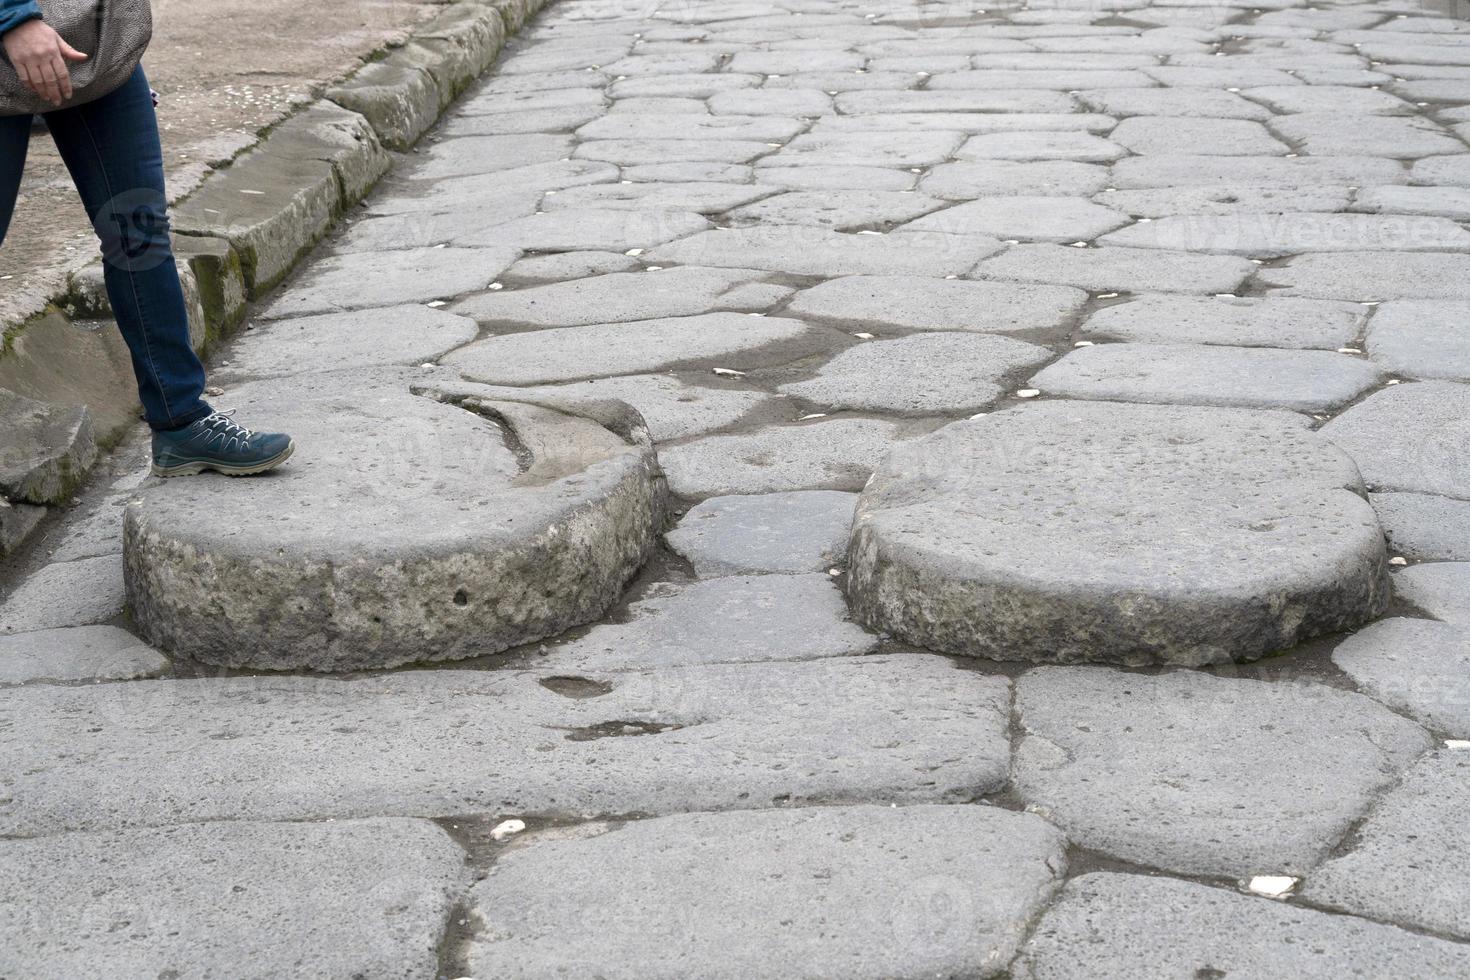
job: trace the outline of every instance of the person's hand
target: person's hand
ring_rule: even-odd
[[[73,90],[67,62],[84,62],[88,56],[77,51],[67,44],[55,30],[39,18],[23,22],[0,37],[0,43],[23,84],[38,95],[58,107],[73,96]]]

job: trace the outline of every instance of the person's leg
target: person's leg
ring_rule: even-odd
[[[13,213],[21,182],[31,129],[31,116],[7,116],[0,118],[0,245],[4,242]]]
[[[161,148],[149,85],[140,66],[121,88],[102,98],[83,105],[46,114],[46,123],[72,176],[101,245],[107,292],[117,321],[129,349],[147,422],[156,430],[178,430],[212,414],[204,400],[205,372],[190,342],[186,307],[170,242]]]

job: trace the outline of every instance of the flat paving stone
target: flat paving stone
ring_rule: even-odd
[[[545,212],[488,227],[480,232],[460,239],[465,244],[545,252],[591,250],[621,251],[636,248],[648,248],[708,229],[711,225],[702,215],[672,211],[630,212],[621,210],[588,208]]]
[[[661,449],[659,455],[671,492],[683,497],[698,498],[721,495],[764,493],[806,489],[858,490],[901,435],[895,423],[870,419],[838,419],[799,425],[777,425],[737,434],[714,435]]]
[[[689,510],[663,538],[672,551],[689,561],[700,578],[753,574],[795,574],[826,571],[843,561],[857,495],[849,492],[816,490],[709,498]]]
[[[935,167],[921,180],[920,189],[930,195],[960,201],[1007,195],[1034,196],[1084,196],[1102,191],[1108,185],[1108,169],[1096,165],[1065,161],[1019,162],[999,160],[992,162],[956,162]]]
[[[1041,667],[1026,673],[1017,683],[1016,707],[1023,736],[1016,749],[1014,787],[1030,809],[1060,825],[1074,843],[1125,860],[1178,873],[1246,878],[1256,874],[1302,874],[1318,864],[1376,799],[1431,742],[1422,729],[1363,696],[1326,687],[1218,677],[1186,670],[1145,677],[1098,667]]]
[[[839,353],[807,380],[780,385],[779,391],[834,410],[868,410],[910,415],[928,415],[978,410],[992,404],[1006,393],[1005,380],[1047,362],[1055,355],[1049,349],[1010,338],[960,332],[920,333],[896,339],[868,342]]]
[[[0,634],[19,633],[59,628],[107,623],[124,613],[125,597],[122,559],[120,555],[106,555],[96,557],[48,564],[19,583],[0,606]]]
[[[495,928],[470,941],[467,960],[475,975],[536,978],[586,971],[610,978],[684,977],[737,978],[766,974],[778,963],[781,975],[794,978],[905,978],[998,975],[1014,955],[1024,935],[1023,925],[1046,901],[1065,866],[1064,841],[1056,830],[1035,817],[985,806],[880,808],[864,806],[724,814],[686,814],[604,827],[600,833],[530,841],[503,856],[472,893],[473,907]]]
[[[792,117],[818,117],[830,114],[833,108],[833,98],[824,92],[808,89],[767,90],[763,89],[743,89],[718,93],[707,99],[708,110],[714,114],[773,115]]]
[[[60,503],[67,499],[96,459],[98,454],[90,415],[84,406],[57,405],[28,398],[0,387],[0,491],[0,498],[39,505]]]
[[[1470,562],[1443,561],[1419,564],[1401,569],[1393,575],[1394,590],[1397,596],[1417,607],[1436,619],[1461,625],[1470,625]]]
[[[79,626],[0,636],[0,685],[21,684],[40,681],[53,682],[128,680],[161,675],[169,669],[169,662],[165,657],[125,631],[111,626]]]
[[[1179,215],[1204,215],[1265,214],[1292,212],[1334,212],[1348,209],[1354,195],[1349,187],[1250,186],[1239,184],[1216,184],[1196,187],[1179,187],[1105,191],[1093,198],[1095,202],[1140,218],[1161,218]]]
[[[1437,381],[1386,387],[1323,426],[1322,434],[1352,456],[1370,489],[1435,494],[1470,500],[1470,456],[1465,449],[1470,443],[1470,386]]]
[[[601,161],[624,166],[648,163],[653,161],[674,162],[705,162],[735,164],[745,164],[773,151],[773,147],[764,141],[739,140],[606,139],[582,142],[574,153],[576,159]]]
[[[912,190],[920,179],[909,170],[880,168],[873,166],[832,165],[804,165],[787,167],[769,167],[756,169],[753,178],[757,185],[778,189],[829,192],[846,189],[867,192],[900,191]]]
[[[918,112],[1070,112],[1075,108],[1074,99],[1063,93],[1037,89],[977,90],[955,90],[945,91],[926,89],[922,91],[854,91],[842,93],[835,97],[836,108],[845,115]],[[935,56],[925,55],[925,60]]]
[[[15,976],[89,976],[105,963],[108,974],[121,976],[274,978],[289,975],[402,977],[430,980],[438,975],[437,948],[444,925],[466,882],[464,854],[443,830],[426,820],[382,819],[319,823],[222,822],[0,841],[0,969]]]
[[[998,333],[1053,329],[1065,324],[1086,302],[1086,294],[1078,289],[1061,286],[1022,286],[1010,284],[939,279],[917,276],[855,276],[834,279],[798,293],[786,309],[791,314],[850,327],[893,327],[918,330],[963,330]]]
[[[260,316],[269,319],[429,302],[484,289],[512,264],[520,254],[516,247],[474,248],[443,247],[352,253],[328,257],[309,265],[303,273],[266,305]]]
[[[278,676],[135,682],[79,688],[39,685],[0,690],[5,716],[26,718],[31,737],[7,745],[8,791],[13,798],[0,815],[5,834],[22,835],[224,820],[304,820],[407,813],[438,817],[477,812],[564,814],[688,812],[789,804],[967,802],[1006,783],[1009,761],[1007,680],[959,670],[938,656],[898,655],[616,673],[577,679],[530,671],[417,671],[357,680]]]
[[[1260,279],[1264,285],[1280,288],[1282,294],[1360,301],[1470,299],[1470,255],[1370,251],[1333,254],[1312,254],[1295,257],[1281,266],[1261,270]]]
[[[806,123],[798,119],[773,115],[748,116],[720,115],[691,116],[686,113],[639,113],[630,118],[619,115],[609,115],[583,126],[576,134],[581,140],[612,139],[700,140],[715,139],[784,142],[793,138],[806,128]]]
[[[469,115],[447,118],[438,132],[445,137],[484,137],[508,134],[556,134],[569,133],[590,122],[604,116],[606,110],[600,100],[594,104],[535,109],[523,111]]]
[[[921,167],[941,163],[950,158],[963,141],[961,134],[941,132],[935,133],[913,132],[896,133],[872,132],[868,133],[831,133],[820,135],[811,134],[800,136],[785,145],[779,153],[762,161],[762,166],[819,165],[850,165],[896,167]]]
[[[767,198],[731,211],[727,217],[734,226],[757,224],[793,224],[830,228],[840,231],[854,231],[871,228],[884,230],[893,225],[902,224],[947,205],[944,201],[909,192],[840,190],[836,191],[794,191]]]
[[[726,73],[676,73],[618,80],[608,87],[607,94],[618,99],[633,97],[671,97],[706,98],[723,92],[760,87],[762,80],[758,75]]]
[[[1033,377],[1029,385],[1045,393],[1064,397],[1161,404],[1190,404],[1245,408],[1277,408],[1303,412],[1328,412],[1351,401],[1380,382],[1383,373],[1371,362],[1330,351],[1215,346],[1193,344],[1119,343],[1077,348]]]
[[[907,230],[942,232],[952,234],[983,234],[999,238],[1040,242],[1061,242],[1090,241],[1129,222],[1127,216],[1104,206],[1074,197],[1049,197],[1016,195],[984,198],[956,205],[910,222],[903,227]]]
[[[1127,980],[1141,975],[1202,978],[1224,976],[1246,980],[1267,980],[1272,977],[1397,976],[1452,976],[1470,969],[1470,955],[1463,946],[1378,923],[1323,912],[1191,882],[1141,875],[1094,873],[1069,881],[1055,905],[1043,916],[1015,967],[1036,980]]]
[[[524,194],[500,195],[485,206],[469,205],[455,211],[427,213],[406,212],[366,218],[350,225],[341,237],[333,241],[332,247],[335,253],[361,252],[380,252],[405,249],[415,249],[455,243],[461,237],[479,232],[487,226],[534,214],[540,194],[529,192]]]
[[[791,359],[833,346],[835,338],[796,319],[725,312],[549,329],[491,337],[473,343],[447,356],[442,362],[469,380],[502,385],[534,385],[624,374],[638,374],[684,364],[724,358],[735,368]]]
[[[1367,349],[1370,357],[1387,371],[1409,378],[1470,381],[1470,302],[1443,302],[1402,300],[1384,303],[1374,311],[1367,338]]]
[[[1388,186],[1361,188],[1353,195],[1353,210],[1375,213],[1396,214],[1423,214],[1451,218],[1458,221],[1470,220],[1470,188],[1456,187],[1423,187]]]
[[[1040,282],[1074,286],[1094,291],[1102,290],[1136,292],[1152,291],[1213,294],[1234,292],[1256,269],[1244,258],[1114,246],[1081,249],[1051,244],[1019,244],[976,266],[970,275],[976,278],[1007,281]]]
[[[1420,759],[1359,827],[1350,851],[1325,863],[1309,876],[1302,893],[1307,900],[1326,907],[1462,939],[1470,937],[1470,837],[1462,816],[1470,799],[1470,752],[1443,748]]]
[[[544,199],[542,207],[548,211],[589,208],[609,210],[690,212],[706,215],[722,213],[774,194],[776,189],[707,181],[657,182],[590,185],[570,189]]]
[[[502,279],[535,284],[563,281],[640,269],[641,265],[637,258],[620,253],[594,250],[524,256],[503,272]]]
[[[1396,492],[1370,494],[1370,500],[1377,513],[1391,552],[1412,560],[1441,561],[1470,561],[1470,501],[1427,494]]]
[[[1433,155],[1464,153],[1465,143],[1429,120],[1346,112],[1305,112],[1279,117],[1272,122],[1272,128],[1303,151],[1317,157],[1330,156],[1380,156],[1398,159],[1416,159]]]
[[[653,594],[630,605],[626,622],[596,625],[586,635],[555,647],[534,662],[536,669],[576,674],[607,671],[644,670],[713,664],[791,661],[865,654],[877,648],[878,638],[849,621],[841,592],[826,572],[787,576],[759,575],[722,577],[682,586],[658,586]]]
[[[473,320],[421,305],[410,305],[370,310],[307,316],[268,322],[244,334],[230,347],[229,367],[220,371],[236,377],[274,377],[315,372],[416,364],[433,360],[475,339],[478,331]]]
[[[1409,183],[1401,162],[1382,158],[1361,156],[1302,157],[1224,157],[1194,154],[1161,154],[1124,159],[1115,164],[1112,171],[1113,185],[1121,189],[1159,188],[1238,184],[1249,186],[1361,186]]]
[[[1097,112],[1126,117],[1141,116],[1146,117],[1201,118],[1211,120],[1239,119],[1261,121],[1271,119],[1273,112],[1237,94],[1221,90],[1189,88],[1127,88],[1079,91],[1077,97],[1083,104]]]
[[[1382,535],[1351,460],[1292,415],[1242,410],[1045,401],[950,425],[898,448],[884,461],[860,501],[849,551],[848,593],[857,620],[929,649],[1001,660],[1200,664],[1253,659],[1317,635],[1355,626],[1377,615],[1388,601],[1388,585]]]
[[[913,73],[889,71],[847,72],[804,72],[767,79],[764,86],[769,89],[818,89],[830,95],[846,92],[870,90],[900,90],[914,88],[920,80]]]
[[[1128,151],[1114,142],[1086,133],[1060,132],[1016,132],[977,135],[970,138],[954,154],[960,160],[1067,161],[1086,163],[1110,163],[1126,155]]]
[[[1460,626],[1418,619],[1396,618],[1376,622],[1340,643],[1333,653],[1333,662],[1353,679],[1364,692],[1431,729],[1454,738],[1470,738],[1470,633]]]
[[[768,282],[770,274],[763,271],[680,267],[653,272],[630,272],[591,277],[525,289],[494,291],[463,299],[449,309],[488,325],[568,326],[695,315],[719,311],[764,311],[792,295],[793,288]]]
[[[244,411],[266,409],[305,451],[267,480],[194,479],[156,482],[142,489],[126,511],[124,539],[130,606],[143,637],[162,649],[224,666],[345,670],[475,656],[549,636],[602,615],[647,555],[662,521],[663,493],[651,444],[568,410],[466,397],[451,405],[409,393],[409,374],[372,378],[349,372],[243,385],[231,392]],[[579,531],[562,533],[573,518]]]
[[[561,160],[570,155],[575,142],[571,136],[556,134],[515,134],[468,137],[444,140],[424,148],[420,160],[402,174],[409,179],[430,181],[453,177],[487,173]]]
[[[1280,113],[1355,113],[1398,115],[1413,114],[1415,107],[1402,99],[1385,91],[1348,86],[1299,85],[1291,85],[1258,87],[1244,90],[1241,94],[1246,98],[1262,103]]]
[[[1027,69],[1015,70],[987,69],[983,70],[939,73],[929,80],[928,89],[937,91],[960,89],[1043,89],[1068,92],[1085,89],[1149,87],[1153,83],[1149,77],[1141,72],[1132,70],[1059,70]]]
[[[568,160],[534,165],[486,174],[393,186],[393,193],[377,193],[368,202],[369,213],[378,215],[449,213],[471,206],[483,210],[494,210],[502,200],[519,211],[526,194],[542,195],[563,188],[616,181],[619,176],[618,168],[606,163],[580,160]]]
[[[1081,324],[1084,334],[1107,336],[1118,340],[1151,343],[1189,343],[1249,347],[1295,348],[1336,350],[1355,343],[1368,310],[1356,304],[1287,298],[1206,297],[1159,295],[1145,295],[1095,311]]]
[[[829,116],[819,119],[811,131],[816,134],[843,132],[918,132],[949,131],[976,135],[1040,131],[1095,133],[1105,133],[1117,125],[1117,120],[1105,115],[1075,112],[1037,113],[952,112],[911,112],[907,113],[878,113],[849,116]]]
[[[852,275],[880,275],[901,274],[939,277],[961,274],[1002,247],[999,241],[983,236],[959,236],[920,232],[900,232],[883,235],[843,234],[823,229],[786,225],[769,225],[760,227],[707,231],[652,250],[644,257],[652,263],[764,269],[795,275],[832,277]]]
[[[1449,219],[1425,216],[1308,213],[1291,213],[1169,216],[1115,231],[1101,239],[1102,244],[1214,254],[1230,254],[1258,258],[1276,258],[1303,253],[1394,251],[1457,251],[1470,249],[1470,233]]]

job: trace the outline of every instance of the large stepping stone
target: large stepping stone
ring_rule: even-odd
[[[381,819],[322,823],[219,822],[0,842],[0,970],[12,976],[78,976],[223,977],[265,980],[287,976],[388,977],[431,980],[438,975],[437,949],[448,917],[466,883],[464,854],[443,830],[426,820]]]
[[[1003,380],[1046,363],[1054,356],[1051,350],[1010,338],[955,332],[912,334],[898,339],[870,342],[845,350],[820,367],[813,378],[780,386],[780,392],[837,410],[870,410],[912,415],[929,415],[985,408],[1004,395]]]
[[[1393,575],[1393,584],[1397,596],[1440,620],[1470,627],[1470,562],[1430,562],[1404,568]]]
[[[661,449],[660,458],[671,492],[679,496],[695,498],[720,495],[763,493],[809,489],[858,490],[887,453],[904,435],[897,424],[875,419],[845,418],[798,425],[773,425],[747,432],[713,435]]]
[[[673,317],[587,325],[509,334],[477,341],[447,356],[442,362],[471,380],[500,385],[532,385],[646,372],[715,360],[715,366],[740,369],[792,360],[836,346],[843,338],[824,328],[814,328],[797,319],[723,312],[684,317]]]
[[[1032,809],[1061,826],[1076,844],[1134,863],[1180,873],[1245,878],[1257,874],[1302,874],[1324,858],[1385,788],[1431,743],[1424,730],[1361,695],[1320,686],[1225,678],[1190,670],[1146,676],[1100,667],[1041,667],[1026,673],[1017,684],[1016,708],[1022,736],[1013,767],[1014,790]]]
[[[1087,302],[1086,292],[1068,286],[1039,286],[940,279],[923,276],[878,275],[845,277],[824,282],[798,293],[787,307],[787,313],[849,327],[854,326],[924,330],[967,330],[979,332],[1004,333],[1054,329],[1063,325]]]
[[[58,406],[36,401],[0,388],[0,496],[15,502],[38,504],[57,504],[65,502],[80,483],[97,456],[90,416],[84,406]]]
[[[1422,302],[1406,300],[1383,303],[1374,313],[1367,339],[1368,355],[1387,370],[1412,378],[1470,381],[1470,302]]]
[[[1352,344],[1359,335],[1367,311],[1357,304],[1287,298],[1203,297],[1168,295],[1147,295],[1094,311],[1081,326],[1084,333],[1129,341],[1156,343],[1192,343],[1230,346],[1320,349],[1335,350]]]
[[[21,684],[41,681],[56,682],[122,680],[159,676],[167,671],[169,663],[166,658],[124,630],[109,626],[94,625],[43,630],[10,635],[0,635],[0,685]]]
[[[1004,660],[1203,664],[1256,658],[1320,634],[1354,627],[1380,613],[1389,596],[1382,534],[1351,461],[1294,416],[1242,410],[1045,401],[961,422],[901,446],[879,467],[860,500],[850,547],[849,597],[858,620],[929,649]]]
[[[1094,873],[1069,881],[1057,902],[1042,918],[1017,963],[1016,974],[1037,980],[1134,980],[1141,976],[1220,980],[1268,980],[1279,977],[1318,978],[1355,976],[1398,977],[1458,976],[1470,969],[1470,952],[1462,945],[1365,920],[1322,912],[1200,884],[1144,875]]]
[[[1470,738],[1470,632],[1461,626],[1418,619],[1397,618],[1379,621],[1343,641],[1335,650],[1331,659],[1368,695],[1413,718],[1429,728],[1456,738]]]
[[[83,687],[40,685],[0,689],[0,717],[25,718],[28,735],[7,745],[7,802],[0,810],[0,835],[24,835],[222,820],[271,819],[296,820],[403,814],[445,816],[477,812],[565,814],[688,812],[824,802],[904,803],[969,801],[1004,786],[1009,770],[1009,682],[959,669],[941,657],[904,655],[686,668],[572,677],[529,671],[412,671],[358,680],[278,676],[142,681]]]
[[[906,980],[944,976],[989,977],[1002,973],[1023,939],[1025,924],[1042,907],[1065,868],[1064,840],[1056,830],[1034,816],[986,806],[915,806],[896,809],[864,806],[720,814],[685,814],[518,841],[471,892],[472,905],[488,927],[469,941],[465,957],[474,976],[552,978],[578,972],[605,978],[742,978],[776,975],[814,980],[836,977]]]
[[[848,234],[793,225],[773,225],[736,229],[705,231],[655,249],[645,257],[653,263],[763,269],[795,275],[833,277],[839,276],[904,274],[937,277],[962,274],[1003,246],[997,240],[983,236],[962,236],[917,232],[900,232],[883,235]]]
[[[710,498],[693,507],[664,538],[674,552],[690,561],[700,578],[761,573],[795,574],[828,570],[844,558],[857,495],[849,492],[816,490]]]
[[[877,638],[849,621],[844,599],[831,577],[824,572],[792,576],[761,575],[724,577],[682,586],[667,586],[631,605],[626,622],[597,625],[582,637],[557,646],[533,663],[537,669],[573,673],[615,670],[640,670],[695,665],[812,659],[868,653],[877,647]]]
[[[1440,381],[1389,386],[1325,424],[1320,432],[1354,458],[1366,484],[1375,491],[1400,491],[1470,500],[1470,386]]]
[[[1356,831],[1351,849],[1332,859],[1308,876],[1303,893],[1307,900],[1339,910],[1462,939],[1470,939],[1470,827],[1463,817],[1470,802],[1470,753],[1462,749],[1443,749],[1421,758]]]
[[[353,373],[248,385],[232,392],[246,415],[269,418],[294,435],[302,452],[272,477],[245,482],[209,477],[147,485],[127,510],[125,530],[129,599],[144,637],[167,651],[220,665],[345,670],[475,656],[555,634],[602,614],[654,545],[663,514],[663,485],[641,421],[608,421],[618,432],[576,412],[466,396],[451,405],[409,393],[407,377]]]
[[[1032,378],[1031,385],[1046,393],[1077,398],[1172,404],[1192,404],[1248,408],[1277,408],[1305,412],[1327,412],[1351,401],[1382,380],[1382,372],[1371,362],[1330,351],[1173,344],[1122,343],[1092,346],[1076,349]]]
[[[487,292],[458,302],[451,309],[487,325],[525,325],[558,327],[695,315],[719,311],[765,311],[791,295],[793,289],[766,281],[771,274],[763,271],[681,267],[654,272],[625,272],[523,289]]]

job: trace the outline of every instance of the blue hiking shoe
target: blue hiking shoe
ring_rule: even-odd
[[[192,475],[211,470],[230,476],[245,476],[263,473],[284,463],[294,452],[293,440],[285,434],[254,432],[233,422],[233,412],[216,412],[181,429],[170,431],[155,431],[152,436],[153,475],[163,477]]]

